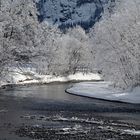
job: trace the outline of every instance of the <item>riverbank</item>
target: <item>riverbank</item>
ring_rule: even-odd
[[[92,98],[96,98],[96,99],[112,101],[121,102],[137,104],[140,104],[140,87],[137,87],[135,88],[131,91],[124,91],[116,89],[112,87],[110,82],[82,82],[74,84],[71,88],[67,89],[66,90],[67,93],[79,96],[87,97]]]
[[[63,83],[66,82],[87,81],[101,81],[102,79],[100,75],[96,73],[86,73],[78,72],[74,74],[72,74],[65,76],[46,75],[42,75],[37,73],[33,71],[31,71],[27,69],[23,71],[19,70],[20,69],[15,69],[15,70],[7,74],[3,79],[3,80],[0,81],[0,87],[3,88],[10,86],[24,85],[41,84],[46,84],[59,82]]]

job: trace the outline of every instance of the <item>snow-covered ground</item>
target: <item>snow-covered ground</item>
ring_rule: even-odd
[[[78,83],[74,85],[69,89],[65,90],[69,93],[82,96],[91,97],[101,99],[115,101],[119,101],[123,102],[132,103],[140,104],[140,87],[138,87],[129,92],[130,91],[125,92],[115,89],[109,85],[111,85],[111,83],[109,82],[80,82],[82,83]]]
[[[41,75],[37,73],[34,70],[30,71],[32,70],[25,68],[27,69],[22,69],[22,70],[15,68],[14,67],[14,71],[13,69],[8,75],[7,74],[4,80],[2,81],[0,81],[0,86],[11,84],[15,84],[19,85],[30,84],[38,83],[42,84],[56,82],[63,82],[76,81],[80,81],[97,80],[95,81],[101,80],[101,77],[97,74],[92,73],[84,74],[80,72],[75,74],[73,74],[66,76],[62,76],[46,75]]]

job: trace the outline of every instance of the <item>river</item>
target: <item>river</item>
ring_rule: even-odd
[[[72,95],[65,93],[65,89],[70,87],[73,83],[53,83],[55,84],[41,85],[17,86],[0,92],[0,140],[31,140],[33,139],[50,140],[99,140],[99,139],[104,140],[110,139],[115,140],[119,140],[123,139],[128,140],[140,140],[140,105],[129,104],[116,102],[112,102],[100,100],[81,97]]]

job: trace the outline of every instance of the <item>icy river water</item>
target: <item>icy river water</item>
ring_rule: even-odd
[[[70,87],[73,83],[53,83],[55,84],[42,85],[18,86],[10,89],[4,90],[0,92],[0,140],[30,140],[34,139],[41,140],[140,140],[140,105],[112,102],[100,100],[81,97],[72,95],[65,93],[65,89]]]

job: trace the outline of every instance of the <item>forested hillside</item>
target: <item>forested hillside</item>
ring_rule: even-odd
[[[115,0],[58,0],[37,0],[36,2],[39,13],[38,17],[40,22],[44,21],[45,20],[49,22],[51,24],[53,24],[57,26],[61,29],[63,30],[67,28],[73,27],[77,25],[79,25],[83,28],[87,30],[91,28],[97,21],[99,21],[103,13],[108,9],[108,13],[109,11],[111,13],[115,5]]]

